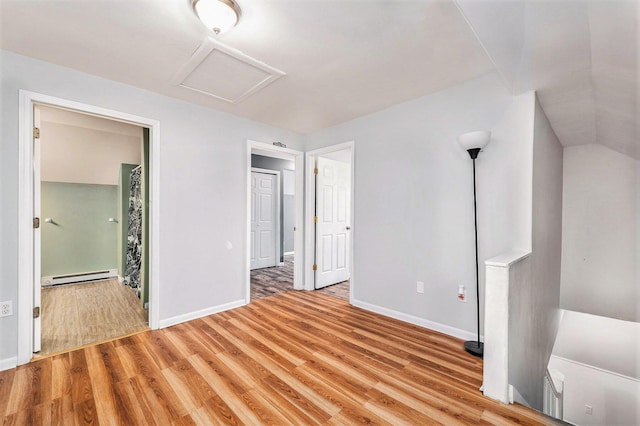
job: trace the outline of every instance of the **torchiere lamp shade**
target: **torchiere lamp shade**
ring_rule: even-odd
[[[482,131],[476,131],[465,133],[461,135],[457,138],[462,148],[468,152],[472,159],[477,158],[478,153],[483,149],[484,149],[489,142],[491,137],[491,131],[480,130]]]

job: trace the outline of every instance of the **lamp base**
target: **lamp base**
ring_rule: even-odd
[[[475,356],[482,358],[484,353],[484,344],[485,343],[474,340],[475,341],[468,341],[464,342],[464,347],[466,351]]]

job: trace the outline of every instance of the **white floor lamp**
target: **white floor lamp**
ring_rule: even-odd
[[[458,136],[458,140],[461,145],[469,154],[473,164],[473,183],[474,205],[475,244],[475,261],[476,283],[477,319],[477,340],[467,341],[464,344],[465,350],[475,356],[479,357],[483,357],[484,349],[484,344],[480,340],[480,307],[479,284],[478,247],[477,205],[476,204],[476,172],[475,161],[479,153],[490,141],[491,135],[491,131],[474,131]]]

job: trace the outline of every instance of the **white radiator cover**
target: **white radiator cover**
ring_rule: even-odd
[[[108,269],[110,270],[105,270],[79,273],[63,275],[42,277],[41,281],[42,287],[56,286],[56,285],[76,283],[108,279],[117,277],[118,273],[117,269]]]

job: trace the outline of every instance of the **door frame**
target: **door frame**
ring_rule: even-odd
[[[315,178],[314,171],[316,159],[324,154],[340,151],[348,149],[351,153],[350,171],[351,177],[351,194],[350,198],[351,230],[349,253],[350,257],[350,303],[353,304],[353,299],[355,284],[355,250],[354,238],[356,230],[355,221],[355,149],[355,141],[349,141],[305,152],[305,165],[306,169],[305,178],[305,208],[307,213],[305,220],[305,264],[309,266],[305,270],[305,290],[314,290],[314,272],[311,266],[314,264],[315,239],[313,215],[315,204]]]
[[[280,231],[281,233],[280,220],[281,210],[280,205],[281,201],[280,192],[280,172],[276,170],[265,169],[252,167],[251,170],[252,173],[257,173],[274,175],[276,183],[275,206],[275,224],[274,253],[274,258],[275,262],[274,266],[281,266],[284,264],[280,262]]]
[[[149,328],[159,329],[160,296],[159,239],[159,187],[160,177],[159,162],[160,122],[156,120],[34,92],[19,89],[19,130],[18,225],[18,312],[17,316],[18,328],[17,365],[29,363],[33,357],[33,319],[32,314],[35,286],[41,286],[40,279],[34,275],[34,233],[32,222],[34,215],[34,157],[33,128],[34,118],[33,109],[35,104],[57,107],[103,117],[112,120],[125,122],[139,126],[149,128],[149,211]]]
[[[304,152],[253,140],[247,140],[246,161],[245,165],[247,214],[246,221],[246,236],[245,277],[245,301],[247,305],[251,302],[250,281],[250,256],[251,198],[251,156],[253,151],[259,151],[259,155],[267,155],[276,158],[289,159],[293,156],[295,164],[295,219],[294,250],[295,255],[293,285],[294,290],[301,290],[305,288],[303,269],[305,256],[304,228]]]

